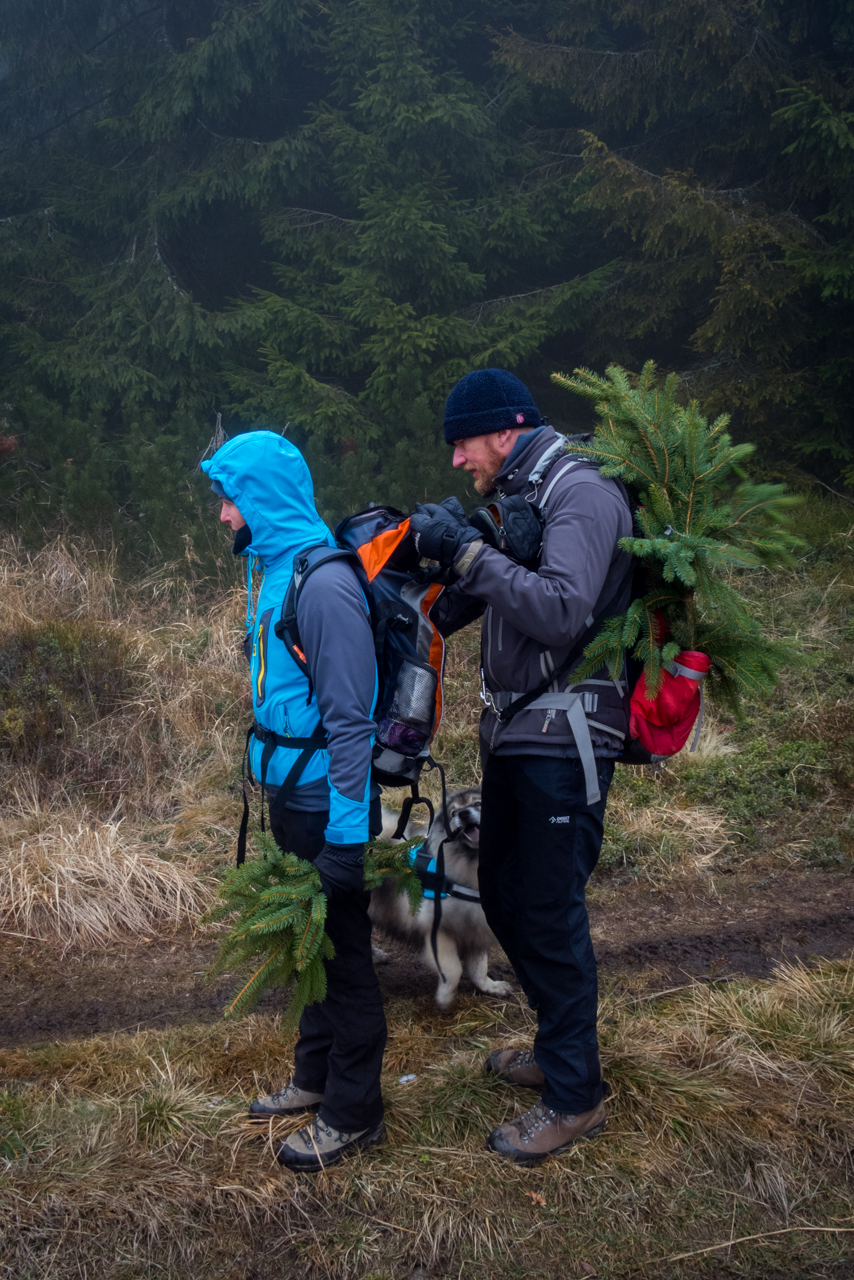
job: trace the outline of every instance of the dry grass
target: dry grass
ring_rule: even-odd
[[[483,1150],[484,1133],[529,1100],[481,1073],[485,1046],[525,1042],[532,1016],[516,1002],[489,1007],[469,1000],[450,1021],[438,1019],[429,1004],[393,1008],[385,1083],[389,1143],[312,1180],[281,1172],[273,1159],[274,1142],[294,1125],[277,1125],[260,1138],[242,1122],[247,1098],[289,1073],[290,1045],[280,1043],[277,1021],[256,1016],[241,1024],[116,1036],[0,1055],[0,1070],[7,1081],[5,1140],[21,1150],[0,1182],[3,1265],[19,1276],[100,1274],[106,1277],[297,1273],[312,1277],[406,1277],[418,1266],[432,1276],[578,1276],[585,1260],[602,1276],[716,1275],[714,1259],[669,1264],[672,1255],[749,1235],[791,1228],[791,1236],[731,1248],[729,1260],[739,1274],[767,1275],[796,1257],[834,1259],[845,1236],[796,1235],[798,1226],[852,1226],[848,1193],[854,1132],[854,964],[783,968],[771,982],[692,989],[657,1005],[610,1002],[603,1009],[603,1062],[614,1091],[611,1123],[603,1138],[529,1172],[498,1161]],[[275,1239],[275,1271],[263,1261]]]
[[[665,797],[659,803],[647,805],[633,803],[630,792],[616,790],[611,800],[607,815],[604,857],[608,866],[620,865],[637,867],[639,875],[652,882],[661,883],[678,875],[707,874],[732,841],[725,816],[716,810],[701,806],[679,808]]]
[[[90,696],[57,708],[57,699],[42,711],[49,740],[53,716],[63,748],[46,753],[39,740],[29,752],[19,734],[0,742],[0,781],[6,800],[0,811],[0,930],[29,937],[58,939],[66,945],[94,947],[113,937],[169,931],[196,919],[212,897],[210,868],[222,862],[234,837],[236,801],[227,788],[233,783],[248,698],[242,665],[242,605],[238,590],[211,600],[168,571],[128,584],[118,578],[114,556],[86,546],[54,542],[32,557],[11,543],[0,554],[0,643],[13,644],[16,636],[43,637],[52,654],[68,637],[113,636],[116,644],[98,656],[102,666],[113,654],[122,667],[113,685],[119,692],[105,707]],[[73,652],[64,665],[76,671],[82,660]]]
[[[438,1016],[431,998],[391,1001],[384,1078],[390,1142],[312,1180],[299,1180],[277,1168],[272,1143],[288,1126],[254,1137],[242,1122],[247,1098],[288,1078],[292,1048],[274,1018],[98,1037],[0,1053],[0,1271],[27,1280],[99,1275],[109,1280],[199,1276],[404,1280],[419,1269],[431,1277],[635,1277],[841,1275],[854,1235],[849,1193],[854,1115],[854,963],[782,968],[772,981],[698,985],[662,1000],[628,998],[631,983],[615,984],[602,1003],[601,1054],[614,1093],[611,1124],[603,1137],[531,1172],[501,1163],[484,1151],[485,1132],[531,1100],[481,1074],[487,1048],[527,1042],[533,1018],[523,1003],[462,996],[451,1018]],[[0,638],[61,619],[99,628],[125,645],[128,679],[115,706],[68,729],[63,775],[51,778],[0,743],[0,928],[77,947],[100,947],[113,935],[168,933],[204,906],[216,872],[229,855],[238,818],[237,767],[247,706],[240,590],[205,595],[168,570],[132,584],[121,581],[112,555],[56,542],[31,558],[13,545],[0,552]],[[707,720],[695,757],[683,753],[665,771],[619,770],[610,803],[603,873],[710,889],[715,864],[730,857],[746,825],[727,808],[728,784],[749,761],[751,741]],[[757,578],[755,605],[771,628],[790,633],[791,608],[823,620],[808,640],[845,660],[851,650],[850,589],[829,567],[792,574],[790,598]],[[480,778],[475,729],[479,713],[476,631],[466,630],[449,644],[446,717],[435,748],[454,787]],[[851,733],[849,709],[824,669],[792,676],[783,693],[805,734],[831,739],[841,760]],[[723,779],[722,789],[696,800],[698,765]]]
[[[117,937],[152,934],[194,922],[213,899],[213,886],[199,878],[195,865],[167,862],[132,836],[126,836],[121,821],[103,822],[91,817],[66,830],[61,820],[0,850],[0,931],[32,940],[49,939],[68,945],[100,946]]]

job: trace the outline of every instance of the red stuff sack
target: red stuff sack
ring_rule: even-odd
[[[702,723],[702,711],[703,705],[702,682],[711,665],[709,657],[698,651],[682,651],[673,662],[665,665],[659,694],[652,700],[648,699],[645,677],[642,673],[632,694],[630,706],[630,735],[654,756],[667,757],[677,754],[683,748],[699,715],[700,719],[694,743],[695,747]]]

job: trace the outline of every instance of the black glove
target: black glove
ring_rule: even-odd
[[[410,526],[413,531],[417,553],[427,559],[437,561],[444,567],[452,567],[469,544],[476,539],[482,538],[482,534],[470,525],[458,498],[448,498],[441,504],[417,504],[414,514],[410,518]]]
[[[364,844],[334,844],[327,841],[314,861],[314,866],[320,877],[322,889],[328,899],[361,892],[364,888]]]

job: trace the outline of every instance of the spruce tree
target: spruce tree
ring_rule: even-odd
[[[302,206],[269,213],[264,230],[275,251],[278,289],[263,292],[244,311],[248,323],[257,322],[265,369],[232,372],[232,386],[272,420],[287,418],[308,447],[324,508],[336,514],[371,501],[391,500],[404,507],[447,490],[446,451],[439,432],[441,406],[452,383],[470,368],[493,365],[524,368],[549,336],[577,330],[610,277],[607,263],[582,272],[568,262],[562,224],[570,216],[573,184],[563,175],[532,190],[524,180],[526,152],[518,136],[519,93],[497,105],[456,66],[454,53],[471,31],[471,19],[458,19],[447,0],[427,0],[416,7],[385,0],[330,4],[321,55],[335,82],[328,99],[317,104],[303,133],[316,151],[312,186]],[[543,287],[531,287],[532,269]]]
[[[612,360],[636,368],[651,355],[662,367],[679,369],[690,388],[713,412],[730,411],[738,438],[756,439],[767,459],[809,460],[835,484],[840,463],[854,464],[847,365],[854,315],[846,286],[854,261],[847,225],[854,28],[849,0],[752,0],[690,5],[681,0],[604,0],[561,6],[545,40],[541,31],[507,30],[497,37],[499,57],[524,80],[563,91],[565,105],[551,132],[552,149],[585,183],[580,205],[622,260],[619,288],[602,299],[583,357],[600,368]]]
[[[218,902],[204,919],[212,923],[231,918],[231,924],[208,976],[252,967],[251,972],[224,1011],[227,1016],[239,1016],[252,1010],[265,990],[294,983],[284,1021],[287,1027],[295,1028],[306,1005],[323,1000],[327,991],[324,960],[334,956],[334,948],[324,929],[328,900],[322,891],[320,877],[313,865],[287,852],[283,853],[269,834],[259,834],[255,841],[259,856],[228,872],[218,892]],[[364,881],[367,891],[377,888],[391,876],[407,894],[413,914],[418,909],[424,891],[409,859],[409,849],[423,841],[394,842],[374,839],[366,848]]]
[[[695,401],[681,403],[677,375],[658,378],[654,362],[648,362],[636,379],[618,366],[610,366],[604,378],[579,368],[572,377],[555,373],[553,381],[592,402],[599,420],[591,443],[571,447],[601,465],[601,475],[621,479],[636,499],[637,534],[622,540],[620,546],[642,562],[642,589],[625,614],[607,621],[588,648],[576,678],[583,679],[607,662],[614,678],[622,674],[625,651],[643,665],[648,692],[653,698],[660,688],[662,668],[684,650],[698,650],[711,658],[710,695],[738,715],[742,696],[764,694],[778,681],[779,666],[798,657],[794,646],[765,637],[736,581],[739,570],[791,565],[798,539],[785,528],[788,509],[801,500],[779,484],[755,483],[745,476],[744,465],[754,448],[748,444],[734,445],[727,429],[730,418],[722,414],[710,424]]]
[[[206,490],[188,480],[222,410],[228,432],[261,425],[289,431],[309,452],[324,513],[333,518],[369,499],[442,497],[446,456],[438,435],[440,403],[455,378],[476,364],[501,363],[536,373],[544,342],[579,331],[609,275],[602,255],[588,265],[564,231],[572,219],[572,178],[531,174],[541,157],[526,137],[541,92],[510,87],[492,59],[485,23],[526,18],[529,4],[478,2],[464,19],[447,0],[371,0],[316,6],[297,0],[166,0],[160,5],[110,0],[84,6],[23,0],[0,13],[0,37],[7,70],[0,84],[0,361],[6,429],[21,445],[0,476],[5,515],[33,534],[56,518],[90,529],[109,527],[130,546],[178,556]]]

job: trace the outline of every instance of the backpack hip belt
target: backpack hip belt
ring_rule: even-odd
[[[263,744],[260,766],[261,804],[261,831],[265,831],[264,805],[267,773],[273,754],[277,748],[296,750],[300,753],[278,789],[281,804],[285,804],[297,786],[300,778],[312,757],[317,751],[325,749],[328,739],[323,726],[320,721],[310,737],[294,737],[278,734],[256,722],[247,731],[242,770],[243,813],[238,835],[237,856],[237,866],[243,865],[245,859],[249,812],[245,781],[246,767],[249,760],[249,744],[252,737]]]
[[[590,725],[622,740],[626,737],[623,733],[611,727],[588,718],[585,700],[588,696],[570,688],[562,692],[550,691],[541,694],[525,704],[523,710],[536,710],[541,709],[565,711],[583,769],[587,796],[587,805],[592,806],[601,800],[596,763],[590,731]],[[481,672],[482,688],[481,697],[488,709],[492,711],[500,723],[507,723],[511,717],[506,715],[506,711],[518,700],[524,697],[523,693],[511,691],[492,691],[486,688],[484,677]]]

